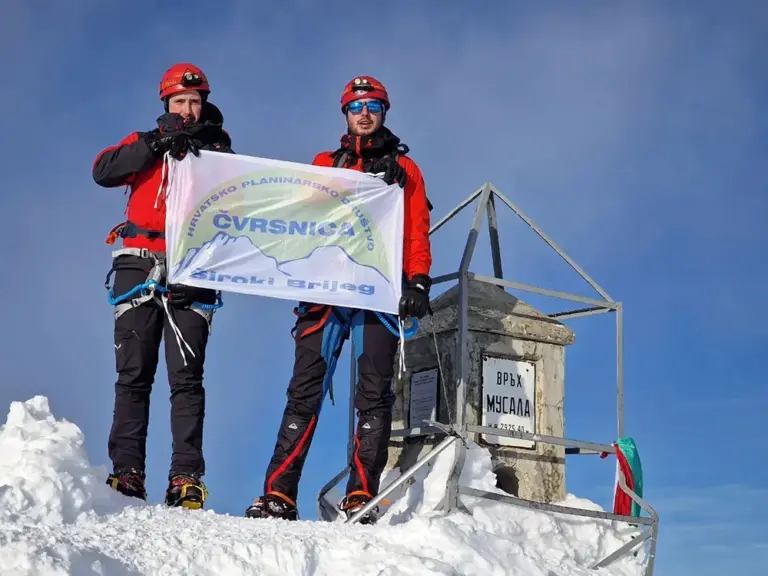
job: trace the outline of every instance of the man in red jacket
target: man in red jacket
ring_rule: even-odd
[[[124,247],[113,252],[113,262],[106,284],[114,271],[115,277],[109,300],[115,307],[114,343],[118,376],[115,386],[114,412],[108,447],[114,470],[106,483],[121,493],[146,500],[145,481],[145,458],[151,388],[155,377],[161,339],[165,336],[165,355],[171,392],[171,424],[173,451],[166,505],[201,508],[208,494],[201,478],[205,471],[202,447],[205,394],[203,386],[203,368],[211,318],[217,306],[217,292],[181,285],[166,285],[165,234],[166,154],[177,159],[201,149],[233,153],[229,136],[222,128],[223,118],[219,110],[207,100],[210,89],[207,78],[199,67],[183,62],[170,68],[160,82],[159,95],[165,109],[154,130],[131,133],[119,143],[100,152],[93,163],[94,182],[104,187],[130,186],[126,221],[115,227],[106,241],[111,244],[120,236]]]
[[[295,311],[298,317],[295,327],[296,348],[293,375],[288,387],[287,402],[271,461],[266,474],[264,493],[245,512],[248,517],[273,517],[297,520],[296,501],[300,476],[317,424],[319,413],[345,340],[350,333],[355,343],[359,379],[354,400],[358,418],[346,494],[338,507],[350,517],[378,494],[380,477],[386,464],[395,396],[391,388],[398,337],[371,311],[300,302]],[[383,124],[390,104],[387,92],[382,84],[370,76],[360,76],[348,83],[341,94],[341,111],[346,117],[348,129],[337,150],[317,154],[313,165],[345,168],[382,175],[389,185],[397,182],[404,192],[403,291],[399,306],[400,319],[409,316],[422,318],[428,309],[431,283],[430,208],[421,171],[415,162],[406,155],[409,149]],[[375,523],[378,510],[374,507],[360,522]]]

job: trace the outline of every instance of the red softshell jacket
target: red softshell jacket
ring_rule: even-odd
[[[126,210],[126,219],[143,229],[164,233],[165,227],[166,209],[164,192],[158,197],[162,179],[162,159],[155,159],[148,146],[140,137],[140,132],[133,132],[116,145],[108,147],[98,154],[93,165],[94,180],[101,186],[108,187],[130,186],[130,194]],[[133,238],[123,238],[124,247],[146,248],[152,251],[162,252],[166,250],[165,240],[161,238],[148,238],[140,234]]]

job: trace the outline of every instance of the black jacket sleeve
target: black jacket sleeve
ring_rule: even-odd
[[[93,179],[99,185],[105,187],[123,186],[132,183],[136,174],[151,168],[156,160],[142,134],[137,132],[131,134],[117,145],[106,148],[95,159],[92,170]]]

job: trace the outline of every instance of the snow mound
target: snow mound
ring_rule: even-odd
[[[15,402],[11,404],[6,424],[0,430],[0,522],[26,521],[51,526],[66,523],[74,523],[82,514],[92,512],[105,513],[123,508],[128,500],[105,485],[106,472],[89,466],[84,449],[84,438],[78,426],[68,422],[56,420],[51,413],[47,397],[37,396],[24,403]]]
[[[535,576],[642,575],[643,552],[594,572],[587,567],[628,540],[637,530],[605,521],[544,513],[473,498],[462,499],[471,512],[446,515],[438,510],[453,459],[450,448],[417,475],[416,480],[401,491],[376,526],[347,525],[342,522],[255,520],[218,514],[211,510],[193,511],[148,504],[116,494],[103,483],[107,470],[91,466],[83,449],[83,436],[77,426],[52,416],[46,397],[37,396],[24,403],[12,402],[5,427],[0,428],[0,573],[4,576],[114,575],[118,576],[289,575],[466,576],[526,575]],[[497,492],[488,451],[472,445],[462,475],[462,484]],[[569,495],[566,505],[599,510],[595,504]]]

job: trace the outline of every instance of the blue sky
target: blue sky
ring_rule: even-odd
[[[110,265],[106,234],[122,217],[125,199],[121,189],[100,189],[90,178],[91,163],[99,150],[135,130],[150,129],[161,110],[156,87],[163,71],[177,61],[194,61],[206,71],[238,153],[307,162],[320,150],[334,148],[344,128],[338,105],[340,89],[356,74],[373,74],[387,85],[393,102],[387,125],[406,142],[423,170],[436,219],[487,180],[511,197],[625,307],[626,426],[642,450],[647,496],[662,516],[657,574],[758,574],[768,560],[768,542],[758,510],[768,507],[768,470],[760,444],[768,401],[761,355],[768,339],[768,314],[758,294],[768,277],[765,255],[768,171],[768,75],[765,63],[768,8],[764,2],[582,2],[483,4],[389,2],[383,5],[330,2],[222,2],[219,7],[196,1],[161,8],[147,1],[108,5],[90,0],[46,4],[3,0],[0,27],[4,123],[0,242],[5,263],[0,289],[6,300],[0,348],[0,406],[38,394],[48,395],[56,415],[75,421],[84,431],[91,461],[107,465],[106,441],[112,414],[114,371],[111,313],[102,283]],[[260,490],[282,408],[292,360],[292,302],[229,294],[215,324],[206,367],[208,398],[205,445],[211,508],[239,516]],[[613,316],[573,320],[577,341],[567,352],[567,436],[606,442],[614,440]],[[511,279],[592,296],[590,289],[505,209],[501,217],[505,272]],[[339,391],[337,407],[326,406],[301,485],[300,512],[311,519],[318,488],[345,465],[346,395]],[[148,459],[150,498],[161,501],[170,454],[168,388],[161,362],[153,396]],[[609,507],[614,463],[579,456],[568,464],[568,490]],[[435,275],[456,269],[469,217],[469,213],[435,235]],[[479,244],[474,271],[492,271],[486,243]],[[344,390],[348,376],[346,353],[338,371],[336,390]]]

